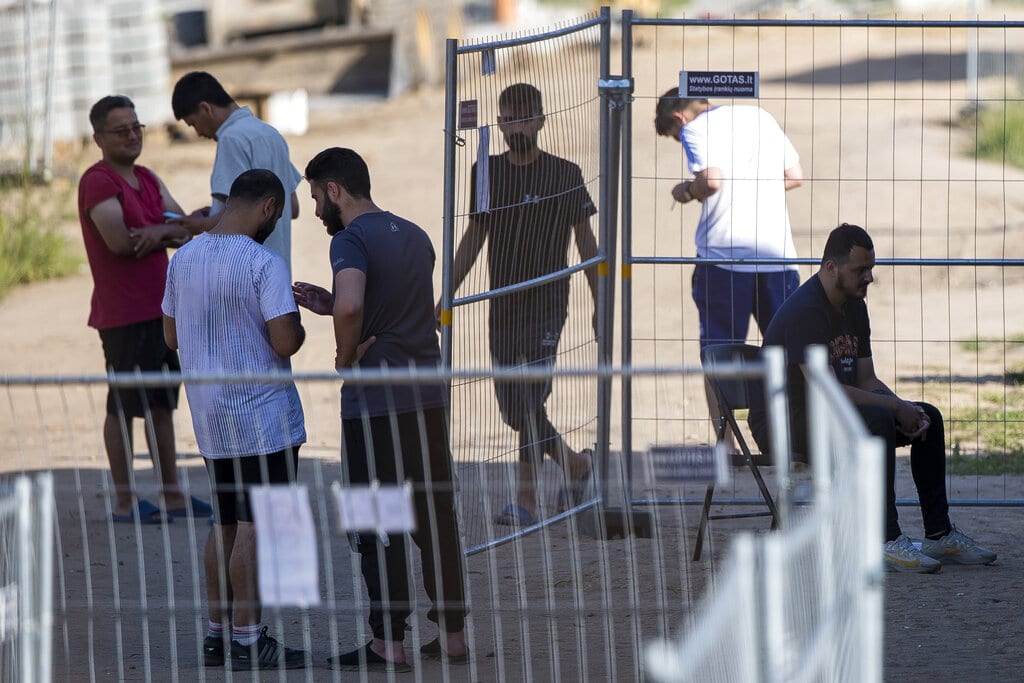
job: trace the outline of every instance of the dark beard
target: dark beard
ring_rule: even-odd
[[[848,300],[857,299],[862,299],[866,297],[867,286],[863,284],[863,292],[861,291],[862,287],[856,279],[851,278],[853,281],[852,287],[849,281],[840,274],[838,284],[839,289]]]
[[[260,244],[263,244],[276,227],[277,220],[268,220],[268,221],[260,225],[256,232],[253,239]]]
[[[536,147],[535,140],[523,132],[510,133],[506,138],[506,142],[511,150],[518,153],[524,153],[532,151]]]
[[[325,212],[322,217],[322,221],[326,227],[328,235],[333,236],[342,231],[345,230],[346,226],[341,219],[341,213],[339,205],[328,200]]]

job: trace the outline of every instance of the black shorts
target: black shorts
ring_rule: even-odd
[[[106,363],[107,369],[116,373],[168,371],[174,373],[180,372],[180,365],[177,353],[168,348],[164,339],[162,319],[156,319],[99,331]],[[177,407],[180,382],[175,382],[165,387],[125,387],[116,389],[112,387],[108,389],[106,408],[108,416],[122,413],[129,418],[144,417],[149,408],[173,410]]]
[[[204,458],[207,468],[213,494],[212,501],[215,523],[227,525],[253,521],[252,513],[248,498],[248,487],[271,484],[283,484],[296,482],[299,445],[289,449],[265,455],[230,458]]]
[[[543,370],[552,374],[556,362],[559,340],[565,320],[564,316],[536,322],[520,330],[491,329],[491,344],[492,363],[496,366],[509,366]],[[525,430],[538,411],[541,411],[552,390],[552,377],[536,380],[518,380],[498,379],[494,380],[495,393],[503,421],[518,432]]]

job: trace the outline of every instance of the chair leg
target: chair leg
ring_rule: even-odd
[[[709,521],[709,513],[714,491],[714,484],[709,484],[706,493],[698,529],[692,561],[699,561],[701,557],[704,537]]]
[[[778,511],[774,500],[769,492],[757,465],[753,463],[753,459],[748,453],[747,458],[747,463],[758,486],[762,496],[772,516],[772,522],[771,529],[774,530],[778,528]]]

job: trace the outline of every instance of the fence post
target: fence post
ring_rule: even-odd
[[[784,350],[779,347],[766,347],[763,354],[765,365],[765,375],[764,386],[766,394],[766,403],[773,428],[771,432],[771,449],[778,484],[777,507],[779,518],[779,528],[787,528],[790,514],[792,480],[790,476],[790,462],[791,450],[789,414],[786,387],[786,360]]]
[[[456,122],[457,58],[458,39],[447,39],[446,45],[445,122],[444,177],[442,269],[442,280],[440,296],[441,363],[443,368],[450,369],[452,365],[452,312],[453,282],[452,265],[454,252],[455,172]],[[450,421],[451,380],[448,384],[449,417]]]
[[[600,69],[598,87],[601,103],[599,126],[600,164],[601,172],[599,184],[599,252],[605,259],[603,266],[599,266],[598,293],[598,367],[607,369],[610,365],[612,344],[611,334],[614,315],[614,280],[610,277],[615,251],[614,237],[616,199],[613,192],[617,184],[611,174],[616,173],[619,156],[617,147],[619,143],[618,116],[613,117],[611,97],[603,86],[609,78],[610,62],[609,48],[610,42],[609,7],[602,8]],[[598,379],[598,415],[596,452],[599,470],[598,483],[600,500],[605,501],[608,496],[608,482],[610,438],[610,420],[612,377],[601,375]]]
[[[631,271],[632,249],[632,97],[627,97],[622,106],[622,135],[623,139],[621,193],[621,277],[622,281],[621,310],[621,365],[628,370],[632,365],[632,288]],[[633,455],[632,450],[632,376],[628,371],[623,373],[621,380],[621,452],[626,468],[626,484],[628,488],[628,497],[632,496]],[[622,11],[621,33],[622,51],[621,55],[622,77],[632,82],[632,28],[633,10]]]
[[[55,504],[53,474],[48,472],[39,476],[36,484],[33,517],[37,522],[35,537],[38,548],[37,556],[38,560],[36,576],[37,584],[36,614],[38,615],[37,662],[37,680],[43,682],[52,680],[52,618],[54,555],[54,516]]]

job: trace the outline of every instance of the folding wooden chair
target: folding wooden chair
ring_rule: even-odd
[[[749,398],[753,392],[764,392],[761,379],[736,377],[720,377],[713,371],[717,363],[744,363],[758,361],[760,352],[759,347],[738,343],[708,345],[701,350],[702,363],[708,372],[706,378],[719,405],[721,417],[716,426],[716,442],[724,441],[728,429],[733,435],[737,445],[758,487],[768,509],[764,511],[710,515],[710,509],[714,493],[714,482],[708,485],[702,509],[693,558],[694,562],[700,559],[705,534],[710,519],[735,519],[751,517],[772,516],[772,530],[778,526],[778,513],[775,502],[764,481],[756,461],[736,420],[735,411],[749,409]]]

